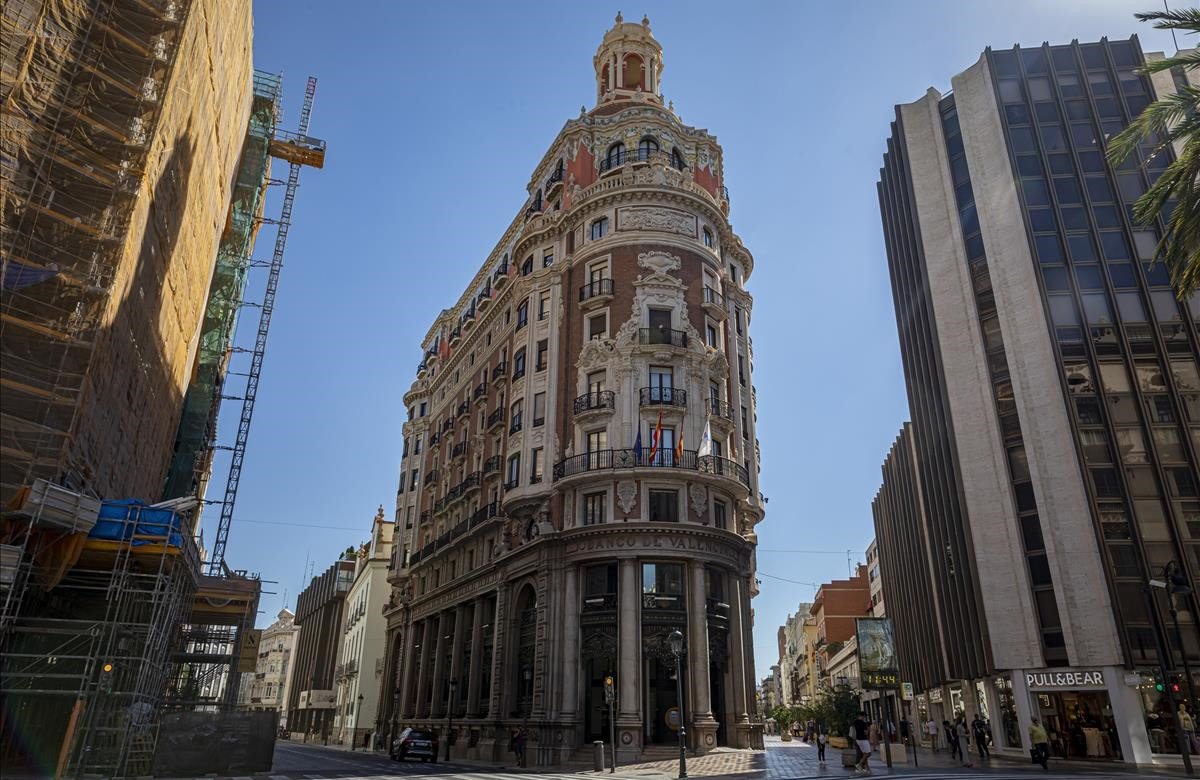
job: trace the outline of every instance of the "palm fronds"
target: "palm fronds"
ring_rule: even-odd
[[[1179,148],[1179,153],[1134,205],[1134,219],[1142,225],[1152,225],[1159,216],[1165,214],[1165,233],[1158,246],[1158,254],[1169,270],[1171,280],[1180,301],[1200,290],[1200,89],[1186,84],[1147,106],[1129,126],[1109,142],[1105,156],[1114,167],[1141,148],[1139,144],[1150,138],[1151,144],[1143,162],[1165,153],[1172,146]],[[1137,18],[1160,29],[1177,29],[1200,34],[1200,8],[1138,13]],[[1149,74],[1177,68],[1187,71],[1200,68],[1200,51],[1192,51],[1145,65],[1140,71]]]

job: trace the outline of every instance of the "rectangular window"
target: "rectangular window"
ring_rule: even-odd
[[[606,522],[607,516],[606,500],[608,496],[606,492],[584,494],[584,504],[583,519],[584,525],[593,525]]]
[[[706,342],[708,346],[716,349],[720,349],[720,340],[718,327],[710,321],[706,321],[705,328],[705,332]]]
[[[535,366],[537,371],[541,371],[545,370],[547,366],[548,348],[548,339],[538,340],[536,347],[536,361]]]
[[[519,330],[527,325],[529,312],[529,301],[525,300],[518,305],[517,312],[517,320],[516,329]]]
[[[427,416],[427,402],[421,402],[419,406],[419,417],[423,417]]]
[[[543,257],[543,267],[550,267],[554,262],[554,256],[552,252],[550,253],[545,253]]]
[[[743,335],[743,310],[739,307],[735,307],[735,317],[736,331],[738,335]]]
[[[738,370],[739,382],[744,388],[747,384],[745,368],[745,357],[739,353],[738,358]]]
[[[598,263],[594,264],[589,267],[589,283],[594,284],[609,278],[609,267],[607,263]]]
[[[607,312],[603,312],[588,318],[588,336],[589,340],[599,340],[607,338]]]
[[[652,332],[670,330],[672,323],[672,310],[668,309],[655,309],[653,308],[648,311],[648,326]]]
[[[643,594],[667,596],[679,596],[683,594],[683,567],[678,564],[656,563],[643,563]]]
[[[748,436],[749,432],[748,427],[748,421],[747,408],[743,405],[740,409],[741,419],[741,431],[743,440],[748,440]]]
[[[514,380],[523,377],[526,372],[526,350],[523,348],[516,351],[513,360],[513,372],[512,376]]]
[[[670,392],[673,387],[673,367],[669,366],[657,366],[651,365],[649,368],[649,385],[653,391],[663,391],[665,395],[669,398]],[[664,400],[659,397],[654,397],[653,400]]]
[[[606,429],[600,429],[591,431],[586,434],[586,451],[590,453],[597,453],[608,449],[607,444],[607,433]]]
[[[534,395],[533,404],[533,426],[536,427],[543,425],[545,421],[546,392],[539,392]]]
[[[539,294],[538,317],[539,321],[545,320],[548,316],[550,307],[550,292],[543,292]]]
[[[518,399],[512,404],[510,414],[510,424],[512,432],[520,431],[523,426],[523,399]]]
[[[544,448],[539,447],[531,449],[530,467],[531,465],[530,484],[537,484],[541,483],[543,479],[544,461]]]
[[[714,526],[719,529],[723,530],[727,529],[727,505],[721,501],[715,501],[713,506],[714,520]]]
[[[410,484],[410,491],[417,488],[419,470],[415,469],[411,471]]]
[[[588,374],[587,381],[587,388],[589,393],[597,393],[605,390],[606,384],[606,371],[599,371]]]
[[[618,568],[616,563],[609,563],[583,568],[583,593],[585,598],[616,595],[618,584]],[[603,497],[605,494],[594,494]]]
[[[648,519],[652,522],[679,522],[678,492],[674,490],[652,490],[648,490]]]
[[[659,445],[653,461],[653,465],[663,465],[670,466],[676,464],[675,451],[675,430],[672,428],[664,427],[661,431],[659,439]]]
[[[516,487],[519,483],[520,463],[520,453],[510,456],[507,466],[507,477],[506,488]]]

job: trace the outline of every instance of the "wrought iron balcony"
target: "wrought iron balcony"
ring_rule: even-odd
[[[482,473],[479,471],[469,473],[460,484],[462,491],[463,496],[470,491],[479,487],[482,481]]]
[[[490,457],[484,462],[483,469],[483,474],[485,475],[500,471],[502,463],[502,456],[498,454]]]
[[[504,424],[504,408],[499,408],[489,413],[486,424],[487,429],[490,429],[498,425]]]
[[[732,406],[726,402],[716,399],[710,398],[707,405],[709,413],[714,417],[723,419],[732,422],[734,418]]]
[[[717,314],[719,317],[724,318],[726,314],[724,296],[711,287],[705,286],[703,290],[702,304],[709,312]]]
[[[451,458],[457,458],[466,454],[469,444],[467,441],[463,441],[454,445],[451,450]]]
[[[453,343],[460,339],[462,334],[462,329],[461,324],[455,327],[451,332],[449,336],[450,343]]]
[[[481,398],[485,396],[487,391],[487,386],[484,382],[480,382],[474,389],[473,394],[473,398],[477,399]]]
[[[422,524],[426,523],[430,520],[432,516],[432,512],[429,510],[425,510],[420,513],[419,520]]]
[[[685,390],[671,387],[652,386],[641,388],[639,392],[641,406],[661,405],[683,407],[687,407],[687,394]]]
[[[565,459],[554,466],[553,473],[554,480],[590,472],[632,468],[656,468],[688,470],[735,479],[745,486],[749,486],[748,471],[740,464],[730,459],[718,456],[698,456],[695,450],[685,450],[682,458],[676,458],[673,450],[659,450],[651,460],[648,447],[643,447],[641,454],[632,449],[613,449],[584,453]]]
[[[494,380],[504,376],[507,371],[507,363],[502,361],[493,368],[492,375],[492,379]]]
[[[438,478],[438,473],[436,469],[428,471],[424,479],[424,484],[429,485],[435,482]]]
[[[482,306],[483,303],[490,300],[492,291],[490,286],[486,287],[478,293],[475,299],[477,306]]]
[[[497,267],[492,276],[493,283],[497,286],[507,281],[510,270],[510,265],[507,263],[503,263]]]
[[[598,297],[608,296],[610,297],[614,295],[614,281],[610,278],[602,278],[580,286],[579,295],[580,302],[585,302]]]
[[[609,594],[586,596],[583,599],[582,611],[585,613],[604,612],[615,612],[618,607],[618,596],[615,594]]]
[[[574,402],[574,415],[580,415],[595,411],[612,411],[615,407],[615,392],[602,390],[589,392],[576,398]]]
[[[519,486],[519,481],[515,480],[504,482],[503,487],[506,492],[514,489]]]
[[[441,431],[444,432],[448,431],[452,429],[455,421],[454,416],[452,416],[443,421],[441,428]]]
[[[461,416],[465,414],[469,411],[470,407],[470,400],[465,400],[461,402],[457,408],[456,413],[457,416]]]
[[[553,171],[546,181],[544,187],[548,192],[553,185],[563,182],[564,178],[564,168],[560,166]]]
[[[662,327],[639,329],[639,343],[643,345],[654,345],[661,344],[684,348],[688,346],[688,337],[686,332]]]
[[[511,421],[509,433],[514,434],[522,430],[523,426],[523,413],[518,413],[513,415]]]
[[[490,519],[499,516],[499,502],[493,501],[475,511],[468,520],[468,529],[473,529],[484,523]]]

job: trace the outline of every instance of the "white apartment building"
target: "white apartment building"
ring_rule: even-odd
[[[243,682],[240,704],[243,708],[255,710],[274,710],[280,713],[280,726],[286,725],[288,692],[296,634],[298,629],[294,624],[295,613],[283,607],[277,614],[277,620],[262,632],[255,672],[250,675],[249,685]]]
[[[346,599],[342,626],[343,634],[340,661],[335,673],[337,704],[333,732],[340,743],[369,747],[371,735],[379,730],[377,725],[384,668],[386,625],[383,610],[390,594],[387,578],[395,523],[385,519],[382,505],[374,519],[370,540],[359,548],[355,564],[354,580]]]

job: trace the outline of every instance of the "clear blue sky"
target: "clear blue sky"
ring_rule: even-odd
[[[1137,23],[1131,15],[1156,3],[1091,0],[967,2],[595,3],[331,3],[258,1],[255,12],[255,65],[285,75],[285,127],[294,128],[307,74],[320,77],[310,133],[328,140],[327,167],[302,177],[227,558],[232,566],[261,572],[266,584],[260,626],[304,586],[306,558],[321,572],[342,549],[366,539],[377,505],[393,513],[404,412],[401,398],[413,379],[422,336],[442,307],[452,304],[524,201],[528,176],[564,122],[593,100],[592,55],[619,7],[631,21],[647,13],[665,52],[664,92],[686,122],[714,132],[724,147],[733,226],[756,257],[754,321],[763,492],[771,499],[759,530],[762,594],[754,601],[757,674],[762,677],[776,660],[775,629],[814,589],[773,578],[818,582],[847,574],[846,549],[858,561],[873,535],[870,503],[880,482],[879,464],[908,413],[874,185],[895,103],[914,100],[975,62],[983,48],[1141,35],[1145,50],[1173,50],[1170,37]],[[230,441],[238,411],[228,403],[222,417],[224,441]],[[264,229],[257,255],[268,257],[274,235]],[[218,497],[228,460],[218,458],[214,497]],[[240,340],[252,335],[256,310],[248,310]],[[210,510],[204,525],[209,540],[217,512]],[[844,551],[831,554],[789,553],[782,550]]]

